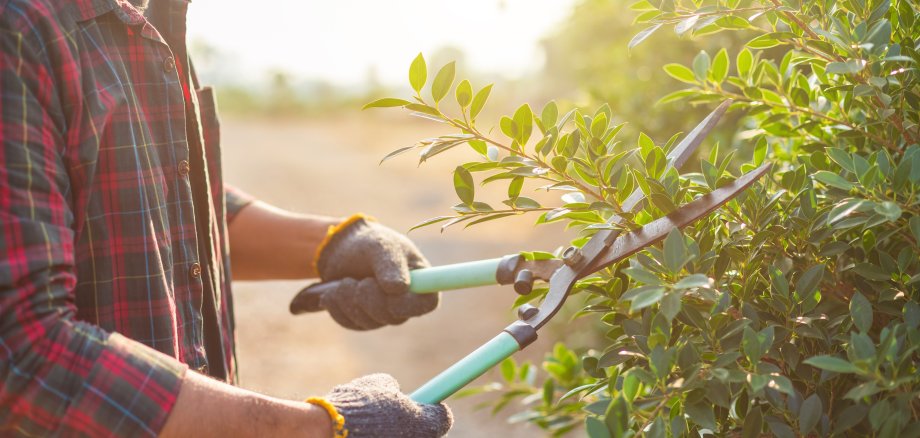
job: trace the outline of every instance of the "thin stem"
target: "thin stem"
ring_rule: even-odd
[[[485,211],[480,212],[480,211],[465,213],[461,212],[457,217],[467,216],[482,215],[486,215],[508,213],[522,213],[542,211],[551,211],[560,207],[537,207],[539,208],[516,209],[512,208],[512,209],[499,210]]]
[[[781,105],[772,104],[768,102],[762,102],[775,107],[785,109],[790,112],[806,114],[832,123],[843,125],[883,145],[890,150],[895,151],[900,151],[897,146],[881,137],[868,131],[862,130],[859,126],[847,121],[834,118],[806,107]],[[740,94],[731,92],[721,88],[717,88],[716,91],[737,101],[748,102],[754,102],[754,100]]]

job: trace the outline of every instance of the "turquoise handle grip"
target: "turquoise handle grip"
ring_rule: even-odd
[[[503,332],[498,335],[423,385],[411,394],[410,398],[418,403],[429,404],[438,404],[506,358],[522,348],[510,333]]]
[[[505,258],[497,258],[419,269],[410,271],[410,291],[414,293],[431,293],[439,291],[455,290],[494,284],[498,283],[498,270]],[[335,290],[339,285],[335,280],[311,285],[297,294],[290,304],[290,310],[293,315],[308,312],[322,311],[321,298],[325,293]]]
[[[494,284],[497,283],[496,273],[501,262],[501,258],[490,259],[418,269],[410,271],[410,291],[414,293],[431,293],[439,291],[461,289]]]

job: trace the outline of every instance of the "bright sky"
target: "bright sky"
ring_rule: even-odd
[[[306,78],[327,80],[342,85],[364,83],[370,68],[374,68],[381,82],[400,84],[405,81],[409,64],[419,51],[429,55],[438,48],[449,45],[464,49],[469,69],[514,77],[541,67],[543,61],[538,40],[568,15],[574,0],[476,0],[456,1],[434,0],[311,0],[195,0],[189,8],[189,35],[192,40],[201,39],[232,57],[236,69],[245,77],[260,77],[267,69],[280,68]]]

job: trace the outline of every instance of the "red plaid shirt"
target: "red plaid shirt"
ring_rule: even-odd
[[[123,0],[0,0],[0,241],[0,435],[157,435],[176,399],[184,370],[189,366],[227,381],[233,381],[233,326],[229,282],[226,222],[247,200],[222,186],[214,96],[209,88],[198,88],[185,54],[185,0],[153,0],[145,16]]]

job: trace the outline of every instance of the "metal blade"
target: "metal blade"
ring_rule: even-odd
[[[684,227],[707,215],[743,192],[767,172],[770,167],[768,163],[740,177],[733,182],[699,198],[683,206],[677,210],[644,226],[638,230],[619,235],[608,250],[592,261],[586,268],[577,270],[567,266],[556,271],[550,282],[550,289],[536,314],[524,321],[538,330],[558,312],[575,282],[631,255],[663,239],[672,229]]]
[[[620,235],[607,252],[595,260],[586,268],[579,273],[578,278],[582,278],[621,260],[644,248],[654,244],[665,237],[675,228],[682,228],[711,213],[737,196],[753,184],[769,170],[771,164],[767,163],[752,171],[739,177],[733,182],[715,190],[681,207],[670,214],[645,225],[641,229]]]
[[[678,169],[682,167],[686,162],[695,152],[698,147],[706,137],[714,128],[725,113],[731,104],[733,100],[727,100],[722,103],[705,118],[675,147],[668,153],[667,157],[668,165],[663,172],[667,172],[672,167]],[[622,204],[623,211],[632,212],[637,206],[644,196],[641,189],[636,189]],[[622,220],[619,216],[614,216],[608,223],[617,224]]]
[[[731,100],[727,100],[721,104],[692,130],[668,155],[669,166],[679,167],[684,164],[695,151],[705,137],[714,127],[731,104]],[[608,229],[597,232],[580,250],[569,249],[575,253],[575,258],[580,260],[573,263],[573,268],[578,269],[602,256],[621,231],[614,229]],[[632,211],[637,208],[644,196],[642,189],[636,189],[622,205],[624,211]],[[623,220],[618,216],[613,216],[607,223],[618,224]]]

